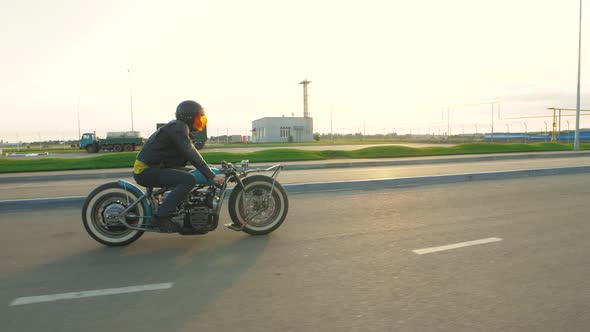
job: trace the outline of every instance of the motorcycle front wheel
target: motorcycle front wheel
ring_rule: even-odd
[[[240,226],[246,223],[246,226],[242,230],[251,235],[262,235],[267,234],[275,230],[283,223],[287,216],[289,203],[287,194],[282,185],[275,181],[273,187],[273,178],[261,175],[255,175],[241,179],[244,186],[238,185],[232,190],[229,200],[228,208],[230,216],[234,224]]]
[[[98,187],[88,195],[82,210],[82,219],[84,227],[90,236],[99,243],[109,246],[123,246],[132,243],[138,239],[143,235],[143,231],[129,229],[117,220],[117,216],[139,197],[131,191],[127,190],[117,183],[108,183]],[[128,213],[138,217],[126,217],[125,221],[130,225],[135,226],[140,225],[141,217],[145,215],[145,210],[142,204],[139,204]]]

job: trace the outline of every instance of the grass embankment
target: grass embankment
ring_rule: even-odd
[[[418,140],[400,139],[395,140],[389,139],[367,139],[363,140],[355,139],[343,139],[332,141],[294,142],[289,143],[285,142],[281,143],[230,143],[226,144],[221,142],[217,142],[209,140],[206,145],[207,148],[225,149],[238,148],[262,147],[275,148],[290,148],[298,146],[328,146],[351,145],[383,144],[410,143],[439,143],[439,140],[431,139]],[[75,147],[50,146],[40,149],[38,145],[31,144],[28,148],[23,146],[18,149],[15,147],[3,147],[3,153],[17,153],[21,154],[34,153],[78,153],[85,150]],[[138,150],[142,147],[137,147]]]
[[[248,153],[208,152],[202,154],[209,164],[218,164],[222,161],[236,162],[246,159],[252,163],[261,162],[275,162],[337,159],[354,158],[384,158],[430,156],[525,152],[558,151],[569,151],[573,149],[573,144],[542,143],[522,144],[469,143],[448,147],[434,147],[416,148],[401,146],[377,146],[350,151],[334,150],[316,151],[293,149],[272,149]],[[49,158],[31,159],[0,159],[0,173],[71,170],[121,168],[131,168],[137,154],[135,151],[128,153],[118,153],[86,158],[64,159]],[[584,150],[590,150],[590,144],[581,144],[580,148]]]

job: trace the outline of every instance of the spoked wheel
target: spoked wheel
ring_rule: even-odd
[[[247,222],[242,231],[252,235],[261,235],[270,233],[279,227],[284,221],[288,212],[288,197],[284,188],[276,181],[273,187],[273,179],[269,177],[260,175],[248,176],[242,180],[244,187],[240,186],[236,186],[231,193],[229,200],[229,213],[233,223],[240,226]]]
[[[123,246],[133,242],[143,235],[143,231],[132,230],[123,225],[119,220],[119,214],[123,211],[138,198],[133,192],[122,187],[117,183],[108,183],[97,188],[89,195],[84,204],[82,212],[83,223],[86,230],[93,239],[105,245],[112,246]],[[132,210],[128,212],[125,220],[129,225],[136,226],[140,226],[141,222],[141,217],[145,215],[145,211],[142,204],[138,204]]]

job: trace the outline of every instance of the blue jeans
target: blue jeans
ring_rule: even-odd
[[[178,205],[188,194],[197,183],[197,178],[191,173],[184,169],[162,168],[146,168],[141,174],[134,174],[134,178],[137,183],[146,187],[174,188],[166,198],[162,205],[158,208],[157,215],[159,217],[171,217],[174,213]]]

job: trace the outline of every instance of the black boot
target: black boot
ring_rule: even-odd
[[[180,229],[179,225],[172,221],[170,216],[154,216],[152,224],[153,228],[161,232],[166,233],[174,233],[179,231]]]

